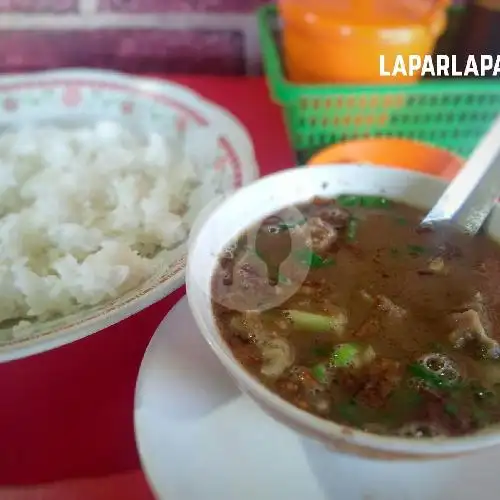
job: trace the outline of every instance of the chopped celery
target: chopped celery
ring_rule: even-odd
[[[336,346],[332,354],[330,361],[331,366],[339,368],[340,367],[346,367],[352,364],[354,359],[359,352],[359,347],[355,344],[350,343],[341,344]]]
[[[346,323],[346,316],[340,311],[334,316],[330,316],[297,310],[286,310],[284,312],[288,318],[292,321],[293,325],[298,328],[313,332],[324,332],[335,331],[339,333],[342,331]]]
[[[376,357],[376,353],[370,345],[365,346],[354,343],[344,343],[346,344],[341,344],[335,347],[330,359],[330,365],[337,368],[352,366],[358,368],[372,361]]]
[[[326,383],[327,379],[327,366],[323,363],[318,363],[312,367],[312,374],[315,379],[319,382],[322,383]]]

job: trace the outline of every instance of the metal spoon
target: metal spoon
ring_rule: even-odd
[[[500,116],[499,114],[490,128],[458,174],[449,185],[437,202],[422,221],[421,226],[427,226],[448,221],[460,227],[472,236],[477,233],[490,213],[500,195]]]

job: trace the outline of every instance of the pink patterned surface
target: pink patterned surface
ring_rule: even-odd
[[[0,12],[12,12],[35,13],[57,13],[76,12],[78,9],[78,0],[0,0]]]
[[[129,12],[210,12],[249,12],[254,10],[259,6],[267,2],[269,0],[100,0],[100,10],[106,11]]]
[[[168,72],[185,73],[194,72],[212,74],[244,74],[243,45],[243,35],[236,31],[221,31],[199,30],[194,31],[146,29],[100,29],[93,31],[58,32],[54,31],[24,31],[0,33],[0,70],[11,72],[70,66],[96,67],[134,72]]]

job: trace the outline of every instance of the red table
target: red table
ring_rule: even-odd
[[[21,360],[0,365],[0,485],[37,483],[76,477],[101,476],[133,469],[139,466],[133,431],[133,401],[136,378],[143,354],[155,329],[170,308],[185,291],[182,289],[126,321],[89,337],[56,350]],[[262,78],[193,77],[171,78],[190,87],[233,112],[248,129],[254,140],[262,175],[293,165],[293,156],[287,140],[280,109],[270,101],[265,83]]]

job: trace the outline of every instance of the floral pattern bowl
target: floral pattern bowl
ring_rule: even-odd
[[[214,194],[223,196],[257,178],[258,171],[251,139],[242,125],[226,111],[185,87],[167,81],[136,77],[105,71],[81,70],[62,70],[0,77],[0,128],[13,127],[30,123],[90,123],[101,120],[117,121],[140,131],[153,130],[159,132],[175,127],[184,131],[185,149],[205,158],[204,167],[213,185],[188,213],[186,222],[192,225],[199,211],[214,201]],[[83,309],[71,315],[44,322],[36,322],[26,331],[0,330],[0,362],[16,359],[58,347],[89,335],[120,321],[165,297],[183,284],[187,247],[186,243],[173,251],[161,254],[156,272],[138,287],[112,301],[87,309]]]

